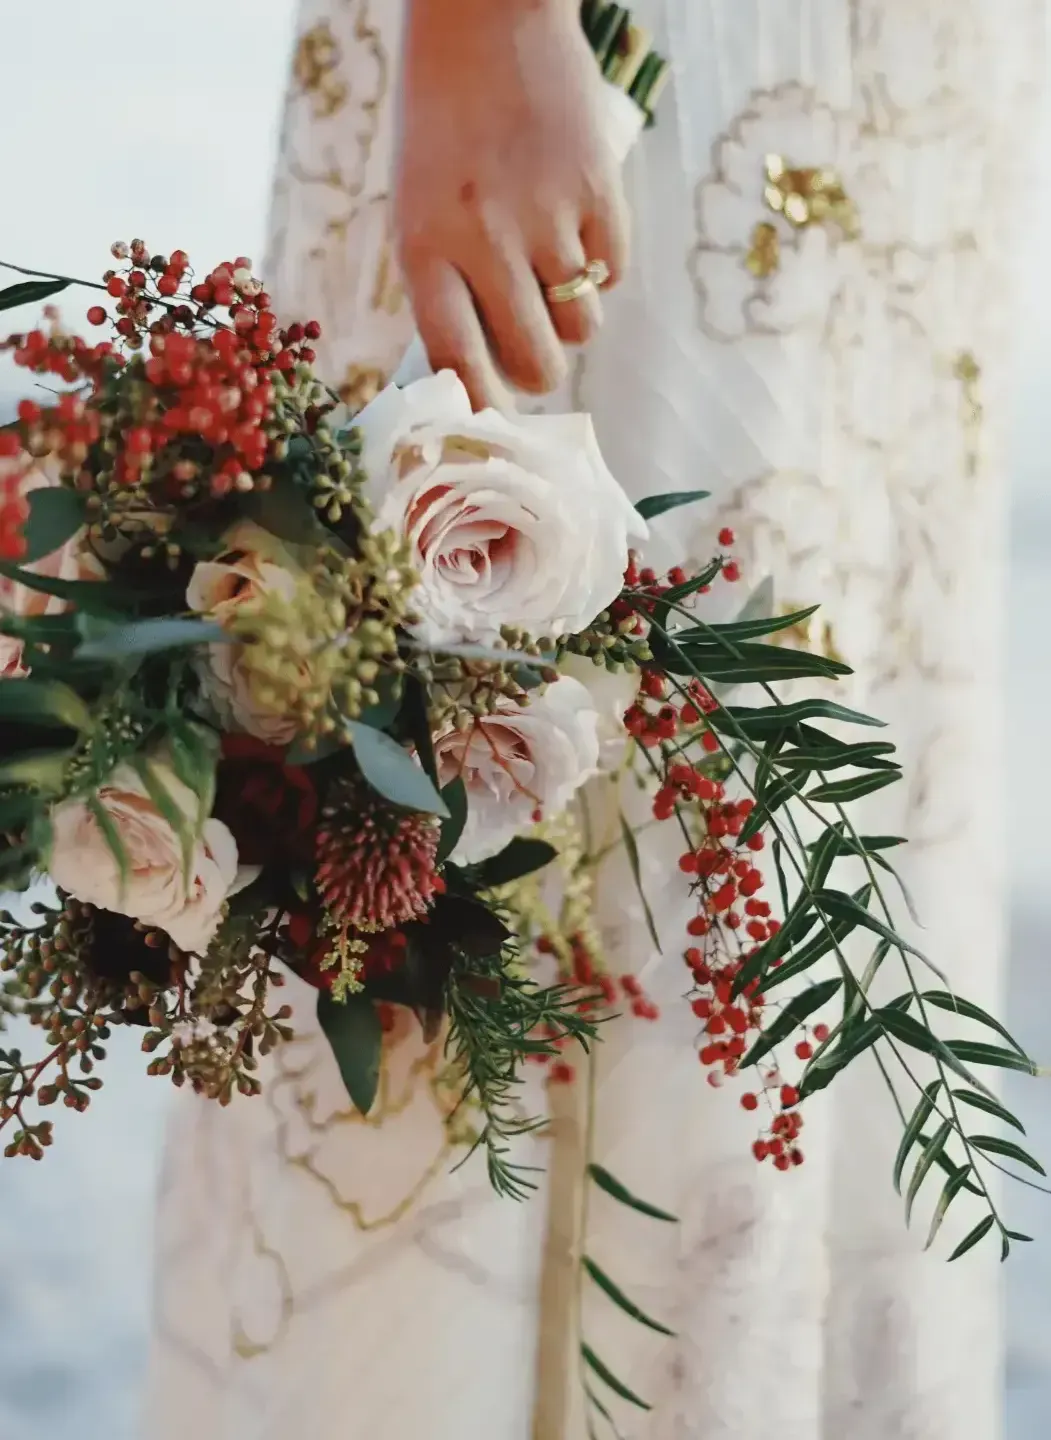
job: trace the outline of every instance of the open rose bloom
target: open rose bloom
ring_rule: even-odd
[[[164,761],[153,761],[153,776],[175,805],[193,840],[187,857],[179,834],[151,797],[141,776],[129,765],[120,765],[98,791],[97,802],[127,855],[127,871],[123,875],[96,813],[86,800],[73,798],[62,803],[52,812],[53,833],[50,874],[55,883],[74,897],[109,911],[128,916],[166,932],[187,953],[202,954],[212,940],[237,876],[237,848],[229,829],[215,818],[201,822],[199,799],[180,782]]]
[[[505,625],[554,638],[584,629],[619,594],[630,547],[646,539],[647,528],[608,469],[597,446],[590,417],[583,415],[503,415],[491,409],[473,415],[465,388],[450,370],[400,388],[391,385],[357,420],[364,438],[363,463],[377,510],[376,526],[406,537],[421,581],[416,601],[426,640],[494,640]]]

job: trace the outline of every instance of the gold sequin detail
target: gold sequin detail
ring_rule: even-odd
[[[293,72],[297,83],[303,93],[310,96],[315,116],[320,119],[327,118],[340,110],[347,99],[347,85],[339,75],[341,56],[339,45],[328,22],[323,20],[299,37],[293,60]]]
[[[791,168],[780,154],[768,154],[765,159],[765,177],[764,199],[770,211],[783,216],[795,228],[827,223],[835,224],[847,239],[857,238],[860,229],[856,206],[847,194],[838,173],[830,167],[806,168]]]
[[[777,272],[780,267],[780,237],[774,224],[764,221],[756,224],[752,233],[751,246],[745,261],[746,267],[757,278],[764,279]]]
[[[820,609],[807,619],[776,633],[772,638],[777,643],[796,646],[834,662],[846,663],[837,643],[833,626],[829,620],[823,618]],[[780,615],[787,616],[805,607],[795,603],[781,605]]]
[[[383,371],[376,367],[357,364],[349,364],[337,389],[340,399],[354,415],[377,396],[386,383],[386,377]]]
[[[981,434],[984,417],[984,407],[980,399],[981,367],[971,351],[961,351],[956,357],[953,368],[953,375],[960,382],[963,408],[963,423],[966,446],[966,473],[969,479],[976,475],[980,464]]]

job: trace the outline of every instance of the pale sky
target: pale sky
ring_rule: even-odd
[[[134,6],[114,0],[0,0],[0,94],[3,98],[3,164],[0,173],[0,259],[95,280],[107,266],[111,241],[139,235],[157,252],[183,247],[200,266],[240,253],[261,260],[269,181],[287,67],[294,8],[293,0],[150,0]],[[63,311],[74,317],[83,292],[63,295]],[[0,389],[11,379],[9,370],[0,372]]]

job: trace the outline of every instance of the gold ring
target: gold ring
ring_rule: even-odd
[[[602,259],[595,259],[587,262],[583,270],[566,282],[547,287],[545,293],[549,303],[569,303],[577,300],[587,293],[604,285],[610,277],[609,266]]]

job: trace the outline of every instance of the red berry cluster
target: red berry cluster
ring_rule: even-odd
[[[694,1015],[704,1024],[698,1053],[710,1084],[717,1087],[739,1070],[741,1061],[762,1032],[766,1003],[755,979],[736,994],[738,978],[746,962],[781,929],[769,903],[761,898],[765,878],[754,860],[766,843],[760,831],[742,837],[755,801],[728,797],[716,759],[723,753],[717,733],[706,721],[719,706],[698,679],[685,684],[653,663],[644,667],[638,699],[625,716],[626,729],[648,751],[661,779],[652,803],[656,821],[676,820],[688,842],[677,863],[688,879],[697,910],[687,924],[688,944],[683,956],[691,977],[689,998]],[[797,1142],[803,1124],[797,1088],[782,1081],[776,1069],[767,1073],[760,1093],[772,1116],[768,1129],[752,1148],[758,1161],[770,1157],[778,1169],[788,1169],[804,1160]],[[670,570],[666,584],[633,564],[625,578],[628,589],[635,585],[655,600],[687,578],[682,570]],[[820,1043],[829,1033],[825,1025],[804,1032],[794,1051],[803,1062],[814,1054],[810,1036]],[[720,572],[723,578],[736,581],[741,573],[735,561],[723,560]],[[761,1095],[746,1093],[740,1102],[747,1111],[758,1110]],[[725,529],[718,534],[721,546],[733,545],[733,532]],[[694,762],[687,757],[691,746],[702,752]]]
[[[113,326],[124,351],[148,350],[147,358],[119,354],[109,340],[91,347],[78,338],[38,331],[11,337],[0,348],[13,349],[16,362],[38,373],[52,373],[68,383],[87,385],[87,397],[64,396],[54,408],[21,412],[24,447],[35,455],[55,454],[65,472],[77,472],[84,488],[95,488],[95,476],[84,467],[91,446],[101,439],[108,485],[137,486],[148,482],[162,487],[164,501],[223,495],[234,489],[266,488],[268,477],[260,473],[270,457],[282,454],[286,429],[277,413],[278,376],[288,392],[316,356],[309,343],[321,334],[317,321],[281,328],[246,256],[224,262],[196,282],[185,251],[152,257],[142,240],[114,244],[112,254],[126,263],[121,271],[107,270],[103,282],[118,314]],[[129,382],[107,392],[104,405],[93,403],[122,367]],[[111,318],[98,304],[87,312],[89,322],[100,326]],[[217,308],[227,312],[225,322],[215,316]]]
[[[588,992],[582,995],[576,1006],[579,1012],[586,1013],[600,1009],[611,1011],[617,1006],[620,995],[630,1003],[631,1012],[636,1018],[651,1021],[659,1019],[659,1007],[648,998],[639,980],[634,975],[623,975],[615,978],[600,969],[581,936],[570,937],[572,978]],[[563,1059],[553,1059],[552,1055],[540,1053],[532,1057],[537,1063],[546,1064],[552,1061],[547,1078],[551,1084],[570,1083],[575,1079],[575,1068]],[[548,1028],[542,1036],[556,1051],[562,1051],[567,1043],[567,1038]],[[555,949],[552,940],[542,935],[535,944],[539,954],[551,955]]]

